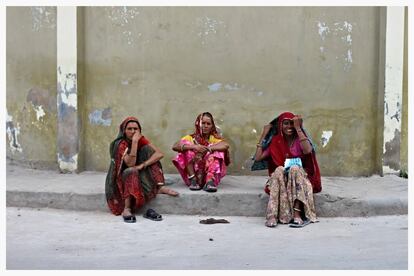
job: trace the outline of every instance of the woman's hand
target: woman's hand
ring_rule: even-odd
[[[194,149],[196,152],[205,153],[207,150],[208,152],[208,147],[201,145],[194,145]]]
[[[132,142],[137,143],[140,139],[142,136],[142,135],[139,130],[135,132],[132,138]]]
[[[144,163],[142,163],[134,167],[138,170],[140,170],[144,169],[145,165],[144,167]]]
[[[302,123],[303,121],[301,115],[296,115],[293,119],[294,128],[297,129],[295,130],[301,129]]]

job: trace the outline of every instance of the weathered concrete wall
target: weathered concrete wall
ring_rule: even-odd
[[[405,11],[405,18],[404,53],[403,79],[403,94],[402,115],[401,137],[400,156],[400,164],[402,172],[408,173],[408,9],[406,6]]]
[[[7,91],[7,121],[6,125],[7,137],[7,157],[20,163],[29,165],[33,167],[46,168],[56,168],[56,124],[57,120],[56,111],[56,7],[7,7],[6,11],[7,17],[6,43],[7,61],[6,87]]]
[[[170,161],[174,153],[169,148],[183,134],[190,132],[197,114],[207,110],[212,112],[230,144],[233,163],[230,168],[231,173],[249,174],[249,159],[253,152],[263,125],[271,120],[280,112],[290,110],[305,116],[305,125],[318,147],[318,157],[323,175],[371,175],[379,170],[375,167],[378,69],[379,7],[321,7],[265,7],[244,8],[240,7],[133,7],[101,8],[95,7],[85,9],[85,106],[88,122],[85,126],[85,169],[105,170],[108,165],[108,143],[115,137],[119,123],[126,115],[136,115],[141,120],[144,134],[165,152],[164,166],[168,172],[174,171]]]
[[[167,173],[175,172],[171,162],[174,153],[171,149],[172,144],[182,136],[192,131],[196,115],[204,111],[212,112],[225,137],[230,142],[232,164],[229,168],[230,174],[250,174],[251,157],[263,126],[283,111],[289,110],[304,115],[305,126],[316,144],[319,163],[323,175],[353,176],[368,175],[380,172],[382,148],[377,145],[384,126],[377,123],[383,116],[383,90],[379,70],[383,53],[381,21],[381,9],[377,7],[87,7],[78,9],[77,20],[78,115],[82,118],[80,124],[79,167],[88,170],[106,170],[109,163],[108,146],[117,133],[119,123],[128,115],[137,116],[141,122],[144,134],[166,154],[163,164]],[[8,157],[23,161],[40,161],[56,167],[57,120],[56,109],[56,8],[15,8],[7,7],[7,99],[9,144],[7,150]],[[403,121],[401,152],[406,146],[406,126]],[[403,120],[407,113],[407,108],[403,106]]]

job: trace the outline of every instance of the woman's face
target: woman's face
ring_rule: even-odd
[[[295,133],[293,121],[294,120],[290,120],[286,119],[282,121],[282,130],[284,135],[289,136],[293,135]]]
[[[135,122],[129,122],[126,126],[125,130],[125,134],[127,139],[132,140],[133,134],[134,136],[135,132],[140,132],[140,130],[138,124]]]
[[[211,118],[207,116],[203,116],[202,119],[201,128],[202,126],[202,131],[203,135],[210,135],[210,133],[213,127]]]

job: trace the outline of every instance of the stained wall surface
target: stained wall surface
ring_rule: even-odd
[[[6,90],[6,107],[7,157],[33,167],[42,168],[56,168],[56,126],[57,120],[56,109],[56,7],[7,7],[6,14],[7,25],[6,30]]]
[[[81,108],[82,126],[83,169],[105,171],[109,163],[108,145],[116,136],[120,122],[129,114],[138,117],[143,128],[143,134],[164,152],[163,166],[167,173],[175,172],[171,160],[174,155],[171,145],[184,135],[192,132],[196,115],[204,111],[210,111],[230,146],[232,163],[229,168],[229,174],[250,174],[251,158],[263,127],[280,113],[288,110],[303,116],[305,126],[317,148],[317,155],[322,175],[350,176],[371,175],[379,172],[377,138],[383,129],[377,125],[378,111],[379,39],[380,8],[376,7],[84,7],[81,13],[82,56],[78,58],[82,68],[82,104]],[[36,82],[26,77],[18,80],[20,71],[35,72],[36,62],[31,62],[29,69],[20,57],[20,51],[34,59],[32,51],[44,51],[39,72],[49,82],[38,86],[52,94],[50,100],[56,103],[55,60],[56,31],[48,25],[36,33],[29,28],[33,25],[32,8],[7,8],[7,21],[17,24],[8,24],[7,43],[8,112],[15,124],[19,123],[21,147],[31,148],[33,157],[56,137],[56,110],[51,110],[46,121],[47,129],[35,128],[36,112],[30,111],[31,117],[23,119],[22,105],[28,106],[27,93]],[[27,34],[42,42],[42,47],[19,47]],[[38,131],[40,141],[30,141],[29,130]],[[7,154],[14,157],[24,153],[13,153],[9,145]],[[53,160],[55,152],[51,152],[46,159]]]

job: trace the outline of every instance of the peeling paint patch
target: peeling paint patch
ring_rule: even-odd
[[[325,22],[322,22],[318,21],[317,24],[318,28],[318,32],[322,40],[326,40],[325,39],[327,35],[330,31],[329,28]]]
[[[214,83],[208,86],[209,91],[214,92],[216,92],[221,89],[222,85],[221,83]]]
[[[36,31],[40,31],[42,28],[55,29],[56,27],[56,9],[53,7],[31,7],[32,21],[32,30]]]
[[[321,143],[323,148],[326,147],[329,142],[330,138],[332,137],[333,131],[329,130],[328,131],[324,131],[322,132]]]
[[[236,83],[232,84],[226,84],[224,87],[228,90],[232,91],[239,90],[240,88],[238,84]]]
[[[76,109],[77,109],[77,95],[74,93],[67,94],[63,93],[60,94],[62,103],[63,103]]]
[[[193,89],[196,88],[197,88],[203,85],[202,84],[200,81],[198,81],[194,83],[188,82],[184,83],[189,87]]]
[[[133,32],[129,28],[131,23],[133,23],[134,19],[137,18],[140,13],[139,9],[135,7],[130,7],[125,6],[121,7],[109,7],[105,8],[108,17],[115,25],[125,29],[121,32],[127,40],[127,45],[133,45],[135,38],[140,38],[142,35],[142,33],[139,33],[135,36]]]
[[[226,27],[226,26],[223,21],[217,20],[206,16],[199,18],[196,19],[197,30],[197,34],[200,38],[203,45],[207,43],[208,38],[212,35],[216,35],[219,27]]]
[[[38,121],[45,115],[45,113],[42,107],[43,106],[34,106],[33,104],[33,107],[36,113],[36,117]]]
[[[60,170],[64,172],[75,172],[78,166],[78,154],[76,154],[68,158],[65,158],[63,155],[59,154],[58,155],[58,161]]]
[[[17,139],[17,137],[20,133],[20,127],[18,122],[16,128],[14,125],[12,116],[10,116],[7,112],[6,123],[6,134],[7,132],[10,148],[13,154],[15,154],[17,152],[22,152],[22,148]]]
[[[326,22],[316,21],[319,35],[323,44],[329,35],[336,36],[340,35],[341,40],[345,45],[346,49],[344,54],[342,55],[343,59],[343,67],[344,71],[348,71],[351,69],[353,61],[352,50],[352,34],[353,26],[350,22],[346,21],[340,22],[334,22],[333,27],[329,27]],[[321,45],[319,48],[321,54],[324,54],[325,50],[326,50],[325,45]],[[338,56],[336,56],[336,60],[338,60]],[[325,60],[324,56],[321,57]]]
[[[111,107],[110,109],[109,107],[102,110],[95,110],[91,113],[89,115],[89,120],[91,124],[96,125],[110,126],[112,121]]]

